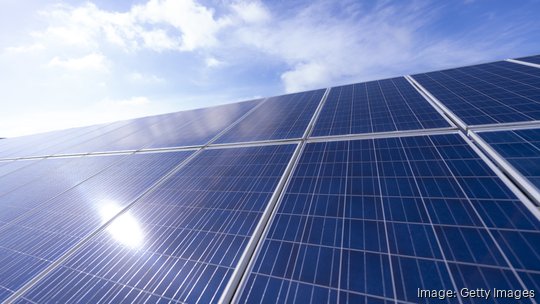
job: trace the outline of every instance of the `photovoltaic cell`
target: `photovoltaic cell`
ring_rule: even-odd
[[[71,302],[76,301],[96,303],[107,302],[175,302],[204,303],[217,302],[280,179],[296,145],[274,145],[270,146],[205,150],[148,195],[134,205],[129,211],[113,222],[111,226],[91,240],[64,263],[24,295],[24,300],[39,302]]]
[[[534,55],[536,56],[531,56],[527,57],[517,58],[517,60],[527,62],[536,64],[540,64],[540,55]]]
[[[417,81],[433,95],[468,125],[476,125],[518,122],[540,120],[540,69],[513,63],[502,61],[497,62],[433,72],[422,74],[413,75],[413,78]]]
[[[505,159],[524,176],[529,179],[531,183],[540,189],[540,129],[525,129],[521,130],[486,132],[477,133],[488,143]]]
[[[259,107],[228,131],[217,139],[215,143],[247,142],[252,141],[283,139],[298,138],[302,137],[308,125],[324,94],[325,90],[310,91],[280,96],[269,98]]]
[[[203,145],[261,101],[250,101],[209,108],[193,110],[135,119],[122,127],[87,141],[59,151],[61,153],[75,153],[105,151],[137,150],[144,148],[156,148]]]
[[[331,303],[348,302],[352,303],[385,302],[430,303],[436,299],[418,298],[418,289],[441,290],[458,290],[462,288],[537,289],[540,281],[537,273],[540,263],[539,222],[458,134],[378,139],[307,144],[254,262],[240,295],[240,303],[290,303],[294,302]],[[462,303],[476,303],[479,299],[461,298]],[[456,297],[438,301],[456,303]],[[507,299],[491,299],[505,303]]]
[[[83,157],[66,165],[74,167],[70,169],[63,168],[63,172],[57,176],[51,172],[49,189],[41,184],[30,184],[25,187],[26,192],[15,192],[18,196],[10,195],[8,200],[5,195],[0,198],[0,204],[7,206],[26,207],[24,212],[6,221],[0,229],[0,262],[0,287],[10,293],[17,290],[83,239],[109,220],[146,190],[150,186],[192,153],[192,151],[136,154],[119,159],[120,156],[101,156]],[[73,183],[81,176],[77,171],[100,167],[99,162],[110,163],[111,159],[117,162],[114,165],[81,183],[65,191],[54,196],[47,196],[46,190],[56,190],[56,182],[63,184],[62,177]],[[114,231],[115,235],[135,233],[136,229],[128,223],[128,227],[121,227]],[[94,162],[93,164],[84,163],[83,159]],[[0,301],[5,299],[6,292],[0,292],[4,297]]]
[[[5,145],[0,145],[0,158],[20,157],[112,151],[135,150],[146,148],[159,148],[204,145],[219,133],[259,103],[261,100],[250,101],[168,114],[140,118],[114,123],[60,131],[25,137],[11,139],[7,139]]]
[[[355,134],[395,131],[449,127],[448,123],[408,82],[404,77],[354,84],[332,88],[314,127],[312,136],[319,136]]]
[[[38,160],[21,160],[13,163],[13,165],[20,164],[18,170],[0,177],[0,207],[2,211],[0,214],[0,228],[6,224],[17,219],[22,215],[37,208],[46,201],[68,190],[116,162],[123,156],[118,156],[105,157],[88,157],[62,158]]]
[[[183,112],[179,113],[182,117],[171,119],[166,123],[161,122],[151,128],[148,135],[151,139],[151,143],[143,147],[146,148],[157,148],[183,146],[198,145],[203,145],[207,143],[219,133],[261,102],[263,100],[255,100],[244,102],[231,104]],[[179,126],[178,121],[183,121],[187,122],[185,125]]]
[[[125,124],[127,122],[118,122],[114,123],[104,124],[58,131],[54,131],[41,134],[32,135],[13,138],[3,139],[6,143],[5,147],[0,146],[0,158],[10,158],[36,156],[51,155],[62,149],[75,143],[83,142],[91,138],[104,134]]]

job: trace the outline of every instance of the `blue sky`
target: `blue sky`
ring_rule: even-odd
[[[482,0],[454,1],[305,1],[293,0],[265,1],[185,0],[90,1],[2,0],[0,13],[0,136],[14,136],[214,105],[292,92],[502,59],[540,53],[540,1],[504,1]]]

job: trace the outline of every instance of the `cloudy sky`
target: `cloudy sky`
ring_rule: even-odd
[[[92,1],[0,0],[0,138],[220,104],[266,96],[400,75],[540,53],[540,1],[497,1],[493,0],[437,1],[282,0],[274,1],[178,0]]]

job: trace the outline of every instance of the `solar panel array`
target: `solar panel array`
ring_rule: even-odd
[[[534,60],[535,56],[524,58],[304,92],[220,106],[9,139],[0,140],[0,301],[19,303],[423,303],[536,303],[531,293],[540,292],[540,214],[537,204],[540,200],[540,69],[518,62]],[[486,299],[464,295],[463,288],[493,291]]]

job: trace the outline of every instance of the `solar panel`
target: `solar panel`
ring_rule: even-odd
[[[261,99],[226,105],[167,114],[134,119],[111,124],[107,124],[54,132],[39,135],[6,140],[8,143],[3,151],[0,145],[0,158],[39,156],[49,155],[131,150],[189,146],[204,145],[219,133],[259,103]]]
[[[178,113],[182,115],[165,123],[161,122],[154,126],[148,131],[148,135],[152,142],[143,148],[156,148],[199,145],[204,145],[239,118],[263,101],[261,100],[252,100],[254,101],[243,102]],[[188,123],[180,127],[177,123],[183,121]]]
[[[525,177],[538,187],[540,180],[540,69],[505,61],[415,75],[412,87],[409,76],[347,85],[250,101],[29,136],[0,140],[0,300],[12,303],[119,303],[214,303],[232,296],[235,303],[429,303],[433,302],[470,303],[535,303],[533,298],[508,296],[508,292],[540,290],[540,213],[531,202],[536,197]],[[492,295],[486,300],[457,294],[464,289],[503,290],[507,297]],[[469,132],[456,129],[440,113],[471,125]],[[447,107],[440,111],[422,96],[434,96]],[[312,139],[302,138],[313,126]],[[490,147],[517,169],[510,168]],[[423,94],[414,88],[420,83]]]
[[[324,94],[325,90],[310,91],[268,98],[263,104],[224,134],[216,140],[216,143],[247,142],[252,141],[284,139],[299,138],[303,135]]]
[[[508,62],[495,62],[491,63],[414,75],[413,78],[417,81],[433,95],[468,125],[474,125],[519,122],[540,120],[540,69]]]
[[[0,229],[0,260],[5,262],[0,263],[0,287],[12,292],[21,287],[82,240],[114,216],[150,186],[192,153],[192,151],[163,153],[148,153],[125,156],[100,156],[84,157],[73,160],[66,166],[73,166],[69,169],[63,168],[62,174],[45,173],[45,178],[50,184],[29,184],[21,191],[16,192],[20,197],[12,195],[7,199],[5,195],[0,197],[0,203],[3,211],[5,206],[27,207],[23,212],[7,220]],[[83,177],[76,170],[98,170],[100,161],[109,164],[115,160],[115,165],[79,184],[73,183]],[[63,192],[49,195],[45,192],[56,190],[55,183],[62,182],[62,178],[67,179],[72,187]],[[46,162],[57,162],[61,159],[51,159]],[[5,300],[6,292],[2,292],[3,297],[0,301]],[[90,160],[93,164],[83,163]]]
[[[380,302],[428,303],[436,299],[418,297],[420,290],[458,290],[462,288],[507,289],[521,290],[538,288],[538,270],[540,262],[539,222],[479,156],[456,134],[444,135],[313,143],[306,146],[256,257],[239,297],[239,303],[275,303],[296,302],[329,303],[349,302],[353,303]],[[464,304],[476,299],[460,298]],[[445,302],[457,302],[449,297]]]
[[[84,152],[107,151],[137,150],[143,148],[159,148],[184,146],[203,145],[261,101],[251,101],[210,108],[193,110],[136,119],[132,120],[124,126],[106,134],[94,138],[85,142],[63,149],[59,153],[79,153]]]
[[[524,129],[522,130],[498,131],[477,133],[488,143],[506,160],[533,184],[540,190],[540,129]]]
[[[518,58],[516,59],[522,61],[536,64],[540,64],[540,55],[534,55],[536,56],[532,56],[526,57]]]
[[[408,82],[404,77],[390,79],[356,84],[332,88],[314,127],[312,136],[319,136],[355,134],[395,131],[450,127],[448,123]]]
[[[122,302],[196,302],[205,303],[217,301],[242,253],[294,150],[297,145],[275,145],[271,146],[205,150],[146,197],[133,206],[128,213],[117,219],[108,228],[86,244],[73,256],[35,286],[24,296],[25,300],[40,302]],[[121,238],[140,238],[135,241],[127,241]],[[115,233],[115,229],[124,229],[126,233]]]
[[[6,139],[8,141],[14,141],[15,147],[6,151],[0,152],[0,157],[4,158],[17,157],[36,157],[56,154],[66,148],[89,140],[96,137],[102,136],[127,124],[127,121],[114,122],[116,123],[105,124],[60,131],[55,131],[47,133],[21,137],[20,138]]]

